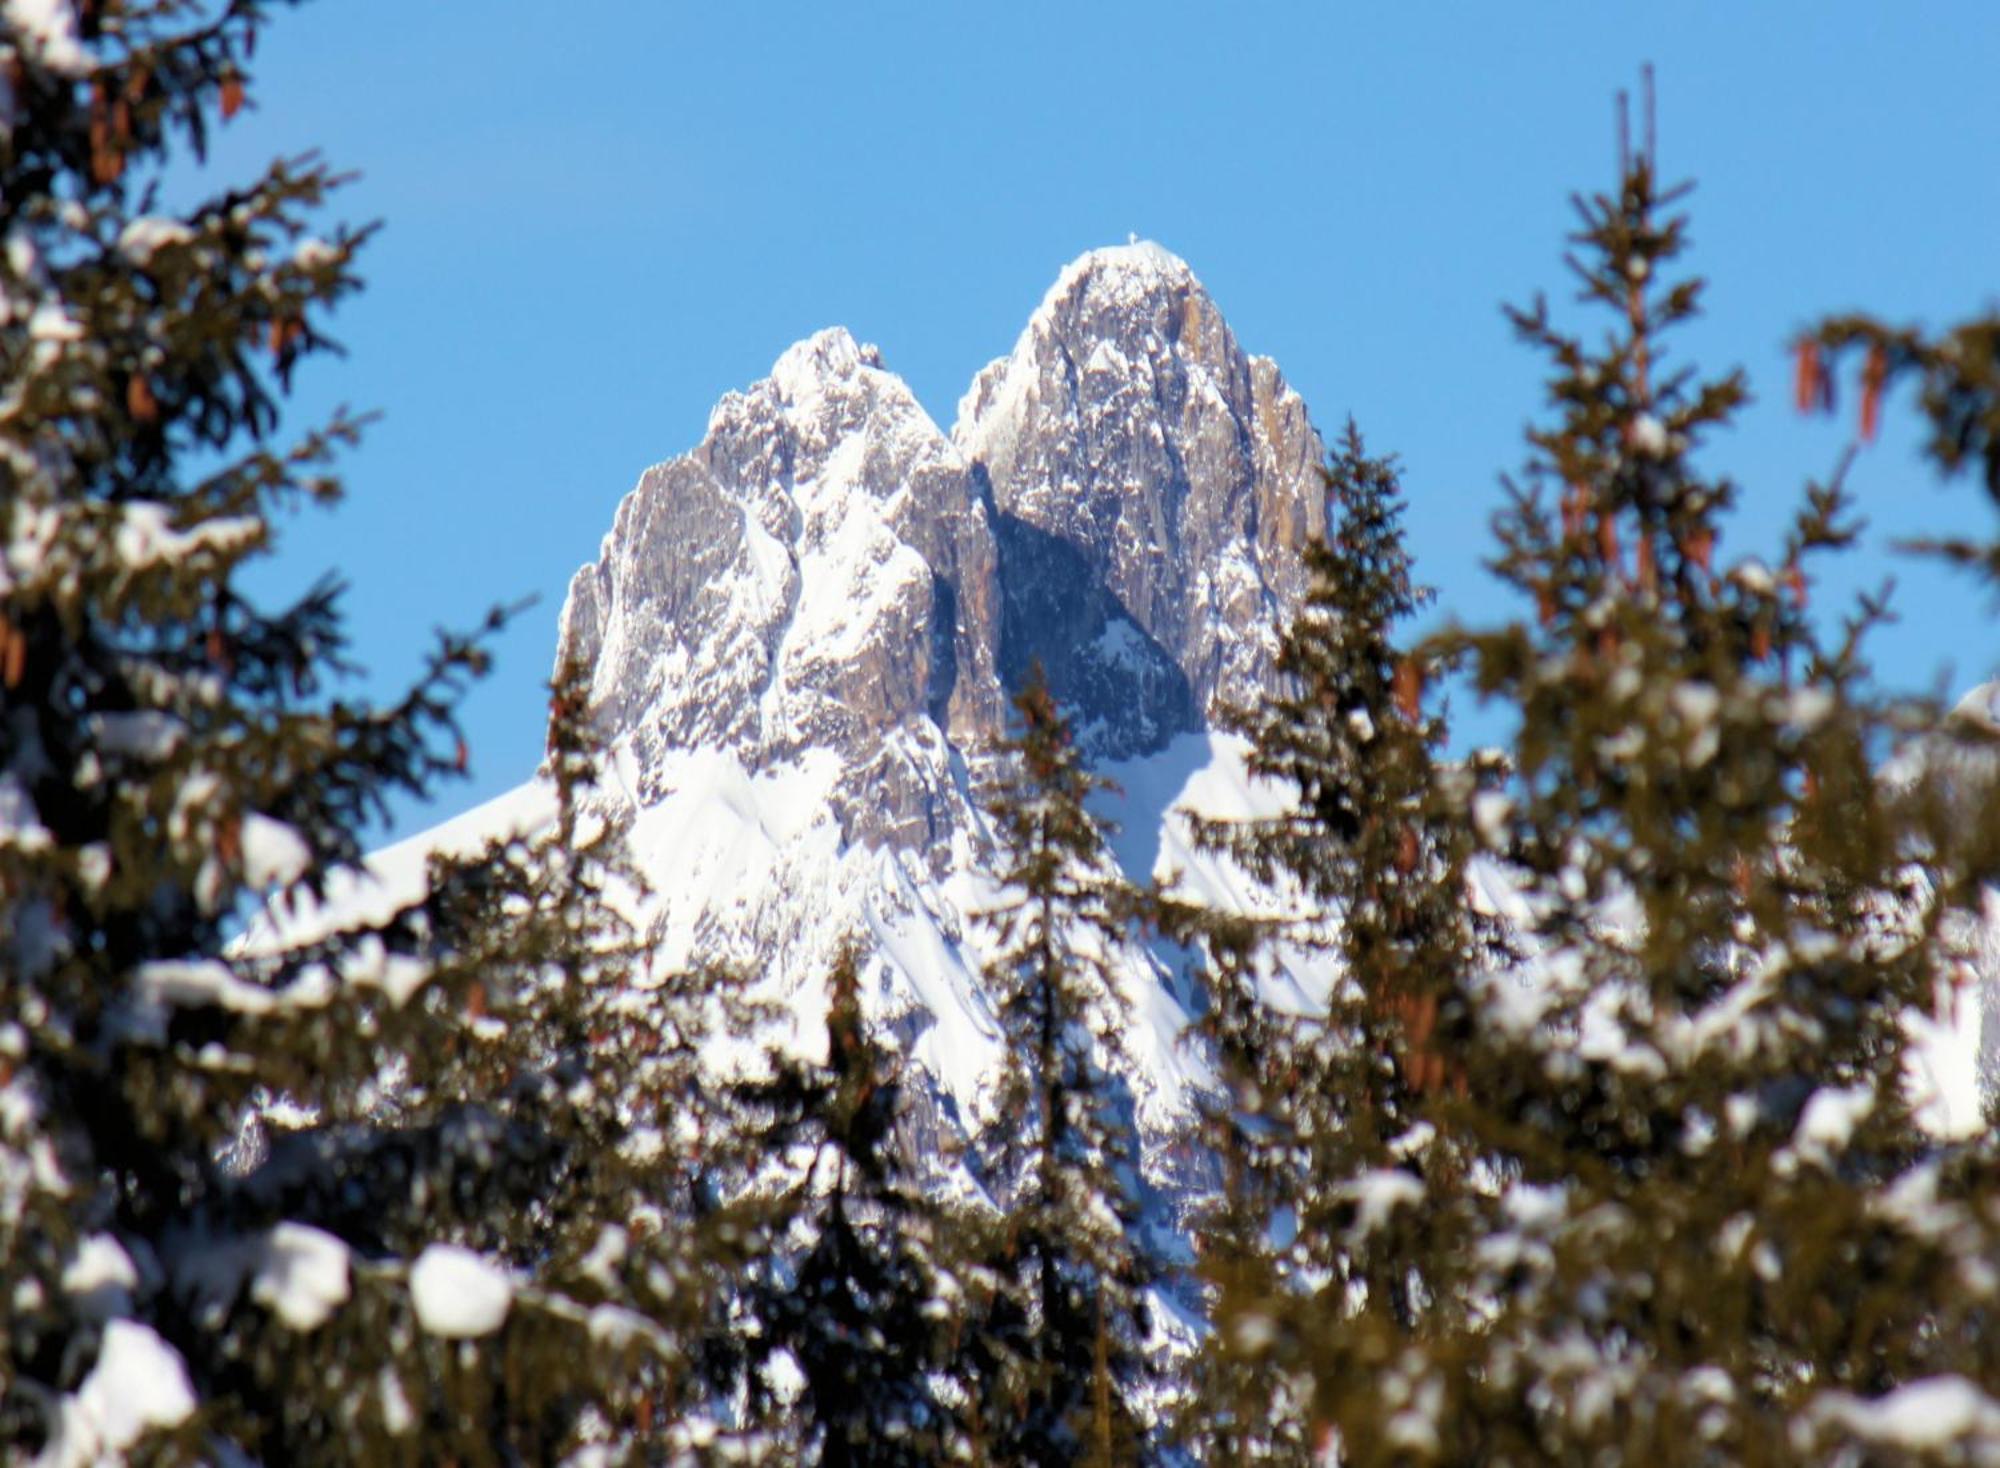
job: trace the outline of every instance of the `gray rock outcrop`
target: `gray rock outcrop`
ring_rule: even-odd
[[[668,753],[693,748],[727,749],[753,773],[818,750],[835,754],[851,771],[841,810],[846,837],[929,845],[951,800],[950,746],[990,747],[1002,729],[1003,697],[996,667],[999,608],[996,543],[988,509],[963,458],[874,351],[833,328],[787,350],[768,378],[719,402],[695,451],[649,470],[621,505],[597,562],[576,573],[562,614],[558,658],[589,667],[594,712],[608,736],[632,742],[641,804],[661,796]]]
[[[1318,434],[1272,362],[1246,356],[1186,263],[1149,243],[1094,251],[1066,268],[1009,355],[978,375],[948,439],[874,350],[835,328],[790,348],[765,380],[722,399],[694,451],[649,470],[621,505],[597,562],[577,572],[563,611],[559,655],[590,667],[593,707],[608,735],[631,741],[641,804],[660,797],[671,750],[727,748],[754,772],[817,750],[835,752],[849,772],[840,812],[846,837],[924,849],[964,822],[964,782],[1004,737],[1007,698],[1038,662],[1096,757],[1148,753],[1267,687],[1277,625],[1302,590],[1295,550],[1324,524]]]
[[[1064,270],[1010,354],[982,371],[961,404],[953,440],[984,477],[997,511],[1003,568],[1002,669],[1011,676],[1039,657],[1094,747],[1113,755],[1146,752],[1175,732],[1212,723],[1226,706],[1251,704],[1268,687],[1277,626],[1304,590],[1296,551],[1326,523],[1318,468],[1323,448],[1300,400],[1269,359],[1248,357],[1188,265],[1155,244],[1136,244],[1090,252]],[[1087,576],[1089,593],[1069,585]]]

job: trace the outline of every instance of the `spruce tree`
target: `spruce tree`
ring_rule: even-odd
[[[1839,483],[1812,487],[1773,563],[1719,553],[1736,487],[1701,470],[1696,452],[1744,399],[1743,380],[1667,369],[1663,338],[1698,310],[1700,283],[1668,276],[1687,239],[1676,191],[1659,188],[1649,139],[1609,193],[1582,200],[1574,261],[1583,300],[1614,324],[1602,345],[1561,328],[1543,302],[1513,315],[1519,333],[1551,359],[1550,421],[1530,430],[1531,460],[1499,520],[1498,572],[1532,608],[1522,620],[1440,636],[1430,647],[1465,659],[1474,687],[1518,718],[1506,794],[1447,779],[1437,787],[1506,866],[1527,920],[1521,971],[1488,977],[1469,964],[1434,976],[1458,1018],[1436,1115],[1475,1165],[1397,1186],[1362,1244],[1410,1275],[1423,1314],[1408,1323],[1361,1307],[1289,1313],[1269,1335],[1348,1461],[1677,1462],[1964,1461],[1994,1452],[1992,1147],[1940,1143],[1916,1127],[1909,1100],[1907,1016],[1928,1008],[1950,965],[1949,927],[1965,893],[1948,835],[1875,767],[1884,740],[1913,716],[1870,695],[1861,647],[1882,606],[1870,598],[1825,636],[1809,607],[1815,560],[1854,544],[1849,498]],[[1356,1364],[1373,1356],[1368,1390],[1355,1389]]]
[[[1401,493],[1394,462],[1370,456],[1351,422],[1324,470],[1332,526],[1304,550],[1309,594],[1279,643],[1280,692],[1240,722],[1251,741],[1248,769],[1286,792],[1286,809],[1271,818],[1205,824],[1201,836],[1283,897],[1292,911],[1261,920],[1168,908],[1170,928],[1205,945],[1209,1005],[1196,1027],[1214,1048],[1230,1088],[1207,1121],[1226,1176],[1202,1234],[1203,1272],[1219,1290],[1186,1429],[1213,1461],[1304,1460],[1321,1446],[1292,1382],[1297,1369],[1294,1322],[1339,1319],[1342,1389],[1372,1394],[1382,1339],[1418,1331],[1421,1316],[1448,1309],[1454,1293],[1438,1271],[1461,1241],[1440,1214],[1418,1229],[1391,1215],[1408,1194],[1464,1168],[1450,1133],[1439,1129],[1433,1098],[1462,1093],[1465,1077],[1450,1057],[1465,1021],[1462,984],[1486,935],[1464,897],[1469,840],[1435,758],[1444,723],[1423,713],[1419,692],[1439,674],[1437,655],[1402,646],[1403,626],[1430,598],[1414,581],[1400,526]],[[1282,964],[1308,969],[1331,958],[1341,975],[1323,1001],[1302,1010],[1272,1002],[1272,973]]]
[[[826,1061],[795,1068],[787,1119],[765,1135],[773,1153],[804,1159],[802,1171],[784,1192],[781,1248],[762,1263],[750,1293],[764,1377],[792,1377],[789,1406],[788,1451],[795,1460],[826,1465],[909,1465],[948,1461],[967,1446],[959,1416],[966,1384],[953,1378],[952,1328],[964,1293],[951,1257],[964,1225],[952,1203],[924,1192],[912,1165],[900,1077],[891,1055],[867,1027],[860,1002],[861,957],[853,945],[843,948],[829,977]]]
[[[1878,435],[1886,393],[1900,384],[1910,385],[1929,433],[1923,450],[1946,478],[1972,472],[1996,506],[2000,506],[2000,316],[1990,312],[1939,331],[1890,324],[1861,313],[1829,318],[1796,342],[1795,402],[1801,412],[1834,412],[1838,407],[1836,385],[1843,364],[1852,363],[1856,445],[1866,445]],[[1952,537],[1915,546],[1973,570],[1988,582],[2000,581],[2000,540]]]
[[[1000,1131],[988,1175],[1002,1215],[975,1277],[964,1343],[974,1396],[966,1417],[976,1461],[1046,1464],[1134,1462],[1155,1455],[1147,1421],[1159,1371],[1147,1349],[1151,1326],[1147,1293],[1164,1272],[1161,1255],[1147,1231],[1133,1107],[1109,1066],[1128,1014],[1113,965],[1129,941],[1137,905],[1086,802],[1101,782],[1087,770],[1058,706],[1037,672],[1014,702],[1021,731],[1008,748],[1015,772],[991,808],[1008,863],[1001,877],[1009,898],[986,915],[998,950],[985,972],[1009,1050],[994,1098]]]
[[[721,1199],[693,1224],[670,1195],[646,1248],[648,1200],[703,1167],[677,1129],[694,1070],[678,1059],[647,1111],[600,1103],[597,1042],[675,1025],[682,1056],[696,1048],[717,1001],[692,975],[636,1024],[606,1012],[633,955],[601,906],[611,854],[581,818],[573,747],[552,755],[553,827],[489,860],[448,868],[386,915],[341,906],[368,824],[396,791],[419,795],[465,767],[454,704],[487,659],[479,638],[442,637],[418,685],[386,707],[347,696],[337,588],[271,609],[245,591],[242,568],[270,548],[288,509],[339,495],[329,462],[359,427],[345,414],[287,444],[276,437],[293,373],[329,348],[327,312],[357,287],[352,261],[367,231],[309,232],[337,177],[314,159],[284,161],[171,215],[160,208],[162,170],[247,106],[254,39],[268,7],[246,0],[199,8],[163,0],[9,6],[0,27],[10,117],[0,136],[0,375],[0,1208],[0,1437],[9,1458],[314,1461],[544,1460],[590,1438],[629,1444],[644,1421],[646,1376],[674,1385],[674,1448],[714,1436],[682,1401],[712,1398],[688,1360],[714,1296],[709,1244],[754,1248]],[[279,1101],[301,1125],[271,1132],[261,1155],[238,1144],[244,1118]],[[241,921],[266,904],[273,918],[232,943]],[[690,1159],[680,1174],[652,1163],[675,1147]],[[561,1023],[594,1014],[581,1038]]]
[[[436,983],[463,983],[474,1019],[461,1043],[397,1085],[376,1111],[425,1128],[470,1115],[516,1139],[520,1154],[541,1160],[503,1193],[485,1190],[457,1225],[460,1236],[547,1285],[550,1310],[583,1320],[612,1349],[610,1362],[585,1352],[577,1361],[596,1378],[570,1407],[576,1430],[594,1444],[637,1454],[732,1458],[771,1449],[777,1424],[755,1399],[756,1346],[748,1337],[743,1280],[772,1255],[785,1212],[757,1186],[770,1168],[764,1149],[797,1100],[782,1061],[756,1056],[746,1072],[721,1064],[715,1042],[726,1037],[739,1055],[766,1015],[744,998],[741,976],[713,968],[664,971],[651,960],[652,938],[629,920],[648,894],[624,847],[622,806],[598,792],[599,747],[586,712],[587,670],[561,669],[552,690],[549,744],[540,779],[553,810],[467,854],[434,855],[421,916]]]
[[[1894,325],[1861,313],[1831,317],[1795,342],[1794,401],[1800,412],[1836,415],[1852,425],[1854,452],[1864,449],[1877,437],[1889,393],[1907,386],[1926,433],[1921,449],[1945,480],[1972,477],[2000,509],[2000,315],[1988,312],[1938,330]],[[1987,891],[2000,883],[2000,823],[1987,816],[1994,794],[1993,722],[1989,711],[1959,711],[1927,739],[1926,778],[1909,785],[1907,817],[1923,831],[1926,882],[1944,886],[1935,899],[1964,917],[1957,930],[1962,939],[1977,934]],[[1957,534],[1918,540],[1900,548],[1968,573],[1990,592],[2000,585],[2000,535]],[[1837,385],[1844,376],[1852,390],[1851,401]]]

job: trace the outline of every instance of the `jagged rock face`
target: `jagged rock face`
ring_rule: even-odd
[[[637,918],[663,966],[716,961],[750,968],[806,1050],[823,1040],[823,983],[837,949],[858,938],[864,955],[864,1007],[929,1083],[915,1086],[933,1126],[967,1135],[1010,1123],[989,1113],[1000,1035],[980,971],[990,947],[979,915],[1001,902],[980,794],[1006,730],[1007,697],[1039,660],[1096,759],[1116,761],[1131,803],[1118,813],[1135,831],[1133,875],[1144,879],[1170,847],[1181,870],[1207,859],[1165,833],[1166,799],[1204,776],[1213,752],[1202,731],[1225,700],[1250,700],[1267,685],[1276,628],[1300,590],[1293,551],[1323,520],[1318,437],[1272,365],[1245,357],[1190,270],[1156,246],[1094,252],[1065,271],[1009,358],[984,372],[966,401],[956,439],[945,437],[874,351],[835,329],[793,347],[765,381],[723,399],[693,452],[649,471],[621,505],[598,560],[577,574],[563,613],[560,655],[589,667],[593,710],[612,747],[610,792],[651,892]],[[1187,1010],[1160,956],[1137,946],[1118,961],[1132,1016],[1116,1066],[1130,1087],[1153,1178],[1179,1178],[1188,1164],[1176,1146],[1210,1077],[1184,1041]]]
[[[927,844],[937,836],[941,784],[951,783],[946,742],[989,746],[1002,728],[1002,697],[994,659],[998,638],[997,550],[989,513],[963,459],[875,351],[835,328],[790,349],[763,382],[722,400],[694,452],[650,470],[622,504],[597,562],[576,574],[563,612],[558,658],[589,666],[593,704],[606,733],[632,739],[641,802],[659,799],[669,750],[727,748],[754,772],[819,749],[838,752],[854,774],[838,799],[849,839],[880,838]]]
[[[1010,355],[984,369],[961,404],[953,441],[984,474],[998,511],[1005,593],[1000,660],[1010,674],[1038,657],[1101,753],[1118,756],[1156,748],[1167,735],[1212,721],[1228,704],[1251,704],[1268,685],[1277,624],[1303,590],[1297,551],[1324,526],[1324,497],[1317,471],[1323,449],[1300,400],[1268,359],[1247,357],[1187,264],[1152,244],[1090,252],[1063,272]],[[1079,565],[1092,570],[1101,597],[1052,595]],[[1150,700],[1132,697],[1134,681],[1153,693]]]
[[[608,734],[632,739],[642,803],[660,798],[664,754],[673,749],[729,748],[754,772],[816,748],[839,750],[853,775],[837,795],[846,834],[919,848],[955,825],[951,752],[976,765],[1004,734],[1006,698],[1040,662],[1094,756],[1123,759],[1210,724],[1227,704],[1253,702],[1268,685],[1276,628],[1302,590],[1296,550],[1325,523],[1318,440],[1301,403],[1268,360],[1246,356],[1188,266],[1155,245],[1096,250],[1065,269],[1009,356],[979,374],[948,440],[876,354],[836,328],[793,347],[760,384],[722,399],[695,451],[648,471],[622,505],[597,563],[578,572],[563,613],[560,655],[591,667],[593,703]]]

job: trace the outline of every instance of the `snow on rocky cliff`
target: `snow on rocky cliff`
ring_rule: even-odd
[[[1221,899],[1241,892],[1233,873],[1193,851],[1175,806],[1228,815],[1271,804],[1241,773],[1240,745],[1212,729],[1221,707],[1253,698],[1268,678],[1276,625],[1300,593],[1296,549],[1325,522],[1319,438],[1272,363],[1246,356],[1187,264],[1153,244],[1090,252],[1064,271],[1008,356],[981,373],[947,437],[873,348],[834,328],[791,347],[763,381],[721,399],[694,449],[647,471],[621,504],[597,560],[576,573],[561,619],[557,661],[587,668],[593,714],[613,748],[604,798],[653,892],[642,914],[657,965],[741,962],[781,1002],[798,1049],[823,1045],[824,979],[841,943],[859,938],[866,956],[864,1004],[929,1082],[912,1089],[929,1123],[949,1134],[983,1127],[1000,1050],[994,1011],[978,975],[989,949],[978,915],[1000,899],[988,881],[993,839],[982,809],[1013,693],[1036,661],[1098,759],[1126,791],[1107,800],[1120,858],[1136,878],[1178,870],[1187,886]],[[1134,950],[1120,972],[1131,1008],[1125,1065],[1154,1182],[1172,1187],[1191,1154],[1178,1146],[1208,1073],[1184,1039],[1190,995],[1161,956]],[[374,859],[384,892],[420,881],[424,851],[546,818],[547,800],[530,785]]]
[[[1278,626],[1304,589],[1296,550],[1325,524],[1319,466],[1323,448],[1300,400],[1269,359],[1247,356],[1188,264],[1150,241],[1089,252],[1062,271],[1009,355],[984,368],[961,403],[953,438],[993,496],[1004,563],[1001,670],[1010,679],[1039,657],[1057,687],[1073,689],[1087,741],[1111,756],[1148,752],[1173,734],[1205,728],[1230,704],[1252,704],[1267,685]]]

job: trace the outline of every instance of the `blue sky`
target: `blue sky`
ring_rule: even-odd
[[[1707,319],[1678,343],[1685,360],[1748,369],[1758,401],[1709,459],[1744,484],[1746,512],[1724,555],[1767,547],[1807,477],[1830,470],[1850,430],[1790,414],[1785,341],[1816,314],[1854,307],[1934,324],[2000,304],[2000,105],[1991,92],[2000,10],[1984,4],[1406,4],[777,4],[327,0],[279,18],[258,50],[251,109],[225,129],[212,166],[218,180],[309,146],[364,175],[340,200],[342,217],[387,222],[361,263],[370,288],[333,323],[352,355],[304,376],[295,422],[342,401],[385,415],[347,467],[350,500],[336,512],[302,512],[260,580],[274,595],[335,569],[347,580],[354,651],[383,695],[411,676],[430,627],[473,624],[489,604],[539,594],[467,708],[474,778],[401,817],[406,829],[496,793],[528,775],[540,752],[546,678],[563,590],[644,468],[693,445],[717,396],[758,378],[791,341],[836,322],[875,343],[945,426],[976,368],[1005,351],[1063,262],[1095,245],[1151,236],[1191,261],[1248,350],[1274,356],[1327,430],[1352,412],[1375,447],[1403,458],[1412,544],[1446,611],[1471,620],[1514,611],[1482,569],[1500,472],[1521,462],[1520,428],[1540,408],[1539,363],[1512,342],[1498,308],[1542,290],[1566,301],[1560,254],[1571,192],[1611,181],[1613,93],[1657,65],[1664,171],[1695,178],[1692,268],[1711,279]],[[1877,667],[1898,688],[1976,682],[2000,662],[1994,610],[1966,584],[1887,552],[1894,535],[1991,523],[1973,487],[1935,488],[1899,406],[1852,476],[1872,528],[1846,584],[1897,574],[1904,621],[1875,644]]]

